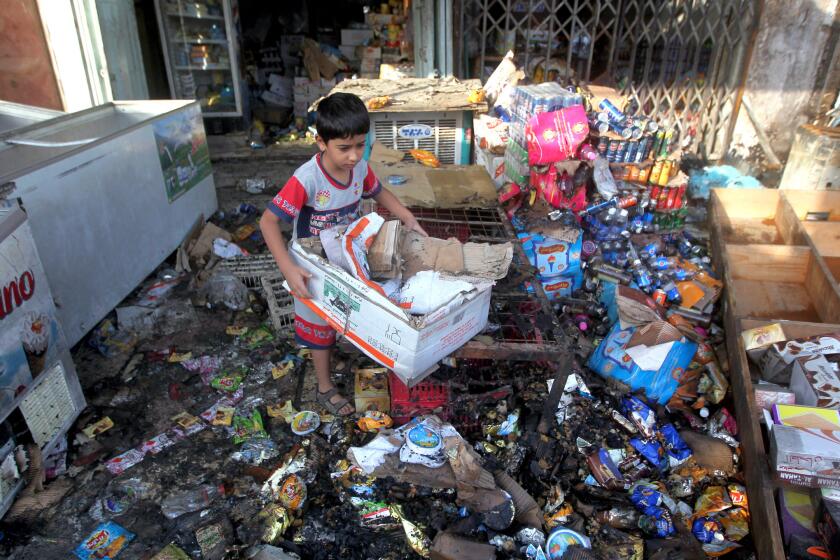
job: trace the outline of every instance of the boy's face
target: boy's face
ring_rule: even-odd
[[[316,137],[319,148],[334,167],[350,171],[361,160],[365,149],[366,137],[365,133],[344,138],[337,138],[324,142],[320,137]]]

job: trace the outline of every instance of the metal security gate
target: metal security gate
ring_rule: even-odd
[[[569,84],[592,81],[614,83],[645,113],[656,115],[682,137],[696,132],[696,151],[712,160],[722,157],[728,146],[739,86],[743,83],[747,49],[757,25],[760,0],[461,0],[456,17],[461,29],[457,63],[460,76],[486,78],[508,50],[514,50],[517,64],[533,82],[552,80]]]

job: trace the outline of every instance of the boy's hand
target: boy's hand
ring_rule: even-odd
[[[412,215],[403,221],[403,225],[410,230],[415,231],[419,233],[424,237],[428,237],[428,233],[420,226],[416,218]]]
[[[304,299],[311,299],[311,295],[307,288],[307,279],[311,278],[312,274],[300,266],[292,265],[290,269],[284,272],[284,275],[294,296]]]

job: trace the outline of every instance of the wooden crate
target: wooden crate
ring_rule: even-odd
[[[840,226],[838,193],[762,190],[739,191],[715,189],[712,193],[709,211],[714,264],[726,284],[724,303],[726,338],[729,357],[733,402],[739,426],[747,490],[751,505],[751,528],[759,560],[785,558],[775,498],[777,485],[768,462],[768,445],[760,423],[759,411],[755,402],[753,384],[758,375],[748,360],[740,334],[744,330],[771,323],[781,323],[786,335],[790,338],[840,331],[840,248],[836,242],[816,237],[827,226]],[[803,221],[810,211],[830,211],[830,220],[813,227],[816,222]]]

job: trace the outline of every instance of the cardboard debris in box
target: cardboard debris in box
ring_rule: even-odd
[[[455,300],[425,315],[413,316],[375,289],[342,269],[330,263],[320,255],[321,246],[319,238],[295,239],[290,246],[290,254],[295,263],[309,272],[313,276],[307,280],[307,288],[314,298],[301,301],[339,333],[372,359],[391,370],[410,388],[436,369],[439,361],[459,348],[482,330],[487,322],[493,281],[472,278],[473,289]]]
[[[771,447],[770,456],[772,464],[780,479],[799,486],[827,488],[840,488],[840,431],[801,428],[777,425],[773,427],[771,434]]]
[[[509,243],[493,245],[485,243],[461,243],[455,238],[444,240],[431,237],[424,237],[417,232],[409,231],[403,237],[401,248],[402,258],[404,262],[403,276],[406,280],[421,271],[430,270],[452,274],[496,280],[506,277],[513,257],[513,246]]]
[[[391,220],[385,222],[374,239],[368,251],[368,263],[371,273],[371,277],[375,279],[391,279],[399,276],[401,264],[400,253],[400,242],[401,224],[399,220]]]
[[[388,381],[388,370],[385,368],[358,368],[355,373],[355,408],[357,412],[363,413],[370,410],[376,410],[387,413],[390,412],[390,395]]]
[[[838,363],[840,363],[840,354],[823,354],[799,358],[794,361],[790,385],[790,389],[796,394],[796,402],[801,405],[835,409],[840,408],[840,375],[838,375]]]

